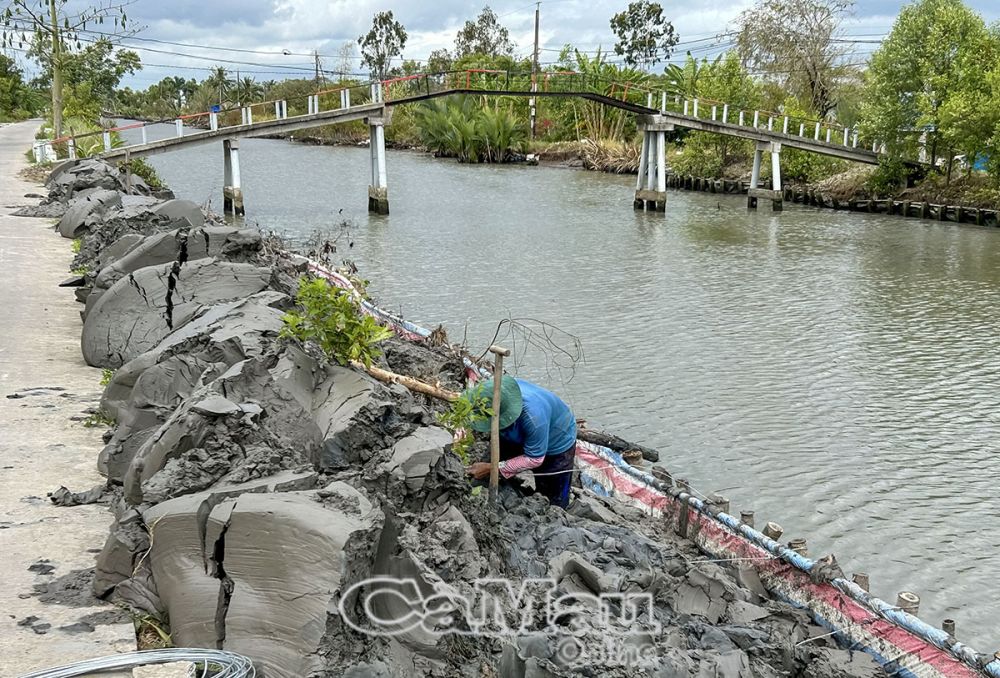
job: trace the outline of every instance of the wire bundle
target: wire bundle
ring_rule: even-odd
[[[69,678],[118,669],[129,669],[141,666],[179,662],[189,662],[195,664],[195,668],[189,675],[204,678],[210,675],[214,678],[254,678],[256,674],[252,661],[247,657],[231,652],[211,649],[193,648],[171,648],[167,649],[138,651],[85,660],[57,667],[40,670],[21,676],[21,678]]]

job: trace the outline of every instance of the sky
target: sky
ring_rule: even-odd
[[[203,79],[214,64],[266,81],[312,74],[314,50],[319,52],[324,70],[341,70],[340,54],[346,43],[353,45],[352,72],[362,72],[356,40],[370,28],[374,13],[391,9],[409,35],[402,57],[423,61],[435,49],[453,47],[455,35],[465,21],[477,17],[483,6],[482,2],[457,0],[236,0],[136,0],[126,10],[131,25],[142,30],[122,43],[137,51],[145,65],[141,72],[128,78],[121,84],[142,89],[170,74]],[[563,45],[570,43],[582,51],[610,50],[616,42],[608,24],[612,15],[626,8],[629,0],[541,0],[540,7],[540,62],[555,62]],[[687,50],[700,57],[718,54],[732,44],[726,34],[738,14],[752,4],[750,0],[719,0],[715,2],[663,2],[664,13],[681,38],[671,61],[682,63]],[[858,0],[852,17],[845,24],[843,33],[863,41],[850,46],[860,62],[890,30],[904,0]],[[490,5],[510,32],[518,54],[531,55],[535,3],[518,0],[498,0]],[[966,0],[967,4],[991,23],[1000,20],[1000,3],[996,0]],[[83,0],[70,0],[69,8],[92,4]]]

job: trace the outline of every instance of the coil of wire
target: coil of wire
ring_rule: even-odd
[[[188,662],[194,664],[194,669],[189,675],[201,678],[254,678],[256,674],[252,661],[246,657],[229,651],[195,648],[170,648],[168,649],[138,651],[85,660],[58,667],[49,668],[23,675],[21,678],[70,678],[119,669],[129,669],[141,666],[179,662]]]

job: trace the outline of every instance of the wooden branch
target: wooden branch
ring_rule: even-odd
[[[461,394],[432,385],[412,377],[392,372],[373,365],[369,367],[358,361],[351,361],[351,365],[357,369],[362,370],[380,381],[387,383],[399,383],[412,391],[450,402],[457,400]]]
[[[659,454],[657,450],[645,447],[625,440],[617,436],[605,432],[588,429],[578,423],[577,432],[578,439],[588,442],[606,447],[618,452],[624,452],[636,450],[642,453],[643,459],[654,462],[659,460]]]

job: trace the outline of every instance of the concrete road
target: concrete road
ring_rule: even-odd
[[[0,593],[0,676],[13,676],[34,669],[135,649],[131,622],[111,621],[113,608],[90,598],[87,572],[103,544],[112,518],[105,506],[53,507],[45,495],[63,485],[77,492],[102,482],[94,464],[101,446],[102,428],[87,428],[74,419],[99,401],[101,370],[86,366],[80,354],[81,306],[74,301],[72,290],[56,287],[66,277],[72,256],[70,241],[59,237],[48,220],[10,216],[15,207],[38,202],[23,195],[44,190],[17,178],[38,125],[37,121],[0,126],[0,551],[4,573]],[[67,589],[54,596],[71,605],[41,602],[33,587],[52,583],[51,589]]]

